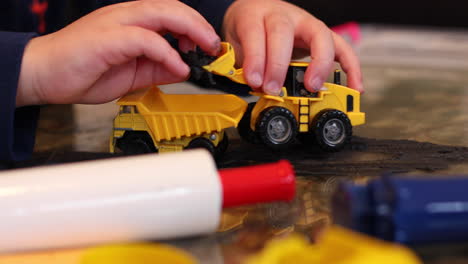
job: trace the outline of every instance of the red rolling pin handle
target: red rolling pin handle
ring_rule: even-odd
[[[295,192],[295,174],[292,166],[288,160],[282,160],[277,162],[268,164],[229,169],[218,170],[223,187],[223,208],[248,204],[275,201],[290,201],[294,198]]]

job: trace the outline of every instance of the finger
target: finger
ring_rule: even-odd
[[[175,75],[165,67],[161,64],[155,63],[151,60],[145,57],[140,57],[137,61],[135,76],[132,85],[130,85],[132,91],[133,90],[152,85],[159,85],[173,83],[177,83],[185,81],[188,77],[188,75],[186,76]]]
[[[342,68],[347,75],[348,81],[348,86],[360,92],[364,92],[362,80],[362,75],[359,60],[351,46],[340,36],[333,32],[333,37],[335,44],[335,60],[339,62]]]
[[[220,40],[212,26],[197,12],[193,9],[178,1],[136,1],[137,4],[132,5],[122,11],[120,18],[122,24],[138,26],[157,32],[164,31],[186,36],[199,46],[204,50],[212,55],[216,55],[220,47]]]
[[[126,26],[109,33],[109,36],[102,36],[109,41],[104,42],[97,40],[95,45],[100,52],[98,54],[99,58],[105,63],[103,73],[111,66],[119,65],[141,56],[144,56],[156,63],[159,63],[174,75],[186,77],[189,73],[189,68],[182,60],[180,56],[163,37],[156,33],[140,27],[132,26]],[[108,43],[112,43],[110,46]]]
[[[278,95],[281,91],[291,59],[294,42],[294,27],[290,20],[285,16],[273,15],[266,17],[265,21],[267,45],[265,79],[263,88],[266,93],[274,95]]]
[[[252,16],[247,16],[246,20],[238,25],[236,29],[236,33],[239,39],[241,46],[243,61],[242,65],[244,72],[244,76],[249,86],[256,91],[260,90],[263,83],[265,67],[266,46],[265,41],[265,28],[262,20],[248,19]]]
[[[100,78],[82,94],[81,98],[75,98],[69,100],[76,103],[77,99],[79,103],[90,104],[95,104],[104,103],[116,99],[133,90],[132,84],[135,79],[135,74],[136,60],[134,60],[129,62],[111,67],[109,70],[102,74]]]
[[[184,36],[179,36],[178,38],[178,42],[179,50],[184,53],[188,53],[189,51],[193,51],[196,49],[196,45],[193,41],[188,38]]]
[[[146,58],[142,57],[137,60],[133,60],[127,63],[115,66],[110,69],[101,76],[82,96],[79,102],[89,104],[104,103],[116,99],[132,91],[155,84],[163,84],[180,82],[185,80],[186,78],[174,75],[161,65],[154,62]],[[70,102],[75,102],[79,99],[75,96],[70,99]],[[112,90],[108,88],[112,86]]]
[[[314,19],[309,21],[309,23],[302,23],[301,27],[296,33],[303,41],[309,45],[312,60],[307,69],[305,74],[304,81],[306,89],[313,92],[320,90],[324,82],[327,78],[333,67],[334,63],[335,49],[332,35],[330,30],[319,20]]]

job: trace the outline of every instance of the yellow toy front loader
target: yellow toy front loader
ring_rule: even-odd
[[[279,96],[268,95],[263,93],[250,93],[259,97],[258,101],[249,105],[238,127],[240,136],[250,142],[255,143],[260,141],[269,147],[276,149],[284,148],[290,145],[298,135],[305,140],[314,142],[327,151],[336,151],[340,149],[351,139],[353,126],[364,124],[366,115],[360,111],[360,93],[347,87],[340,85],[339,72],[335,74],[335,83],[325,83],[322,89],[315,93],[309,92],[304,85],[304,75],[309,63],[299,62],[292,62],[289,67],[285,83]],[[243,69],[235,69],[235,55],[234,50],[230,44],[225,42],[222,46],[222,53],[215,61],[203,67],[207,71],[217,75],[221,75],[241,84],[246,84],[243,74]]]

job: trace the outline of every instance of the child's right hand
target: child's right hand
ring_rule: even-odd
[[[285,1],[277,0],[237,0],[229,7],[224,18],[223,28],[226,40],[232,44],[236,52],[237,62],[241,63],[246,80],[253,89],[275,95],[279,94],[284,83],[294,49],[306,50],[312,59],[305,73],[304,80],[305,87],[311,92],[315,92],[321,89],[324,82],[334,67],[334,60],[339,61],[343,69],[347,74],[349,87],[363,92],[361,71],[358,58],[351,47],[341,37],[334,33],[321,21],[301,8]]]
[[[140,0],[108,6],[95,11],[57,32],[32,39],[25,48],[18,87],[16,105],[21,106],[37,104],[100,103],[111,101],[135,89],[154,84],[170,83],[183,81],[188,77],[189,69],[177,53],[161,35],[171,33],[178,38],[181,51],[190,49],[196,44],[213,56],[218,52],[220,39],[209,23],[197,12],[179,1],[167,0]]]

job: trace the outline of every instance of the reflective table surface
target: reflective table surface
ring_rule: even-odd
[[[367,123],[363,126],[355,128],[353,143],[342,152],[332,154],[318,153],[299,145],[284,153],[274,154],[262,147],[250,145],[240,141],[234,129],[228,131],[232,142],[219,167],[232,167],[274,161],[280,158],[290,159],[297,171],[297,198],[291,203],[276,203],[255,205],[224,210],[220,231],[212,235],[169,241],[164,241],[186,250],[193,255],[202,263],[242,263],[248,255],[258,252],[269,240],[298,231],[314,241],[324,228],[333,223],[330,213],[330,198],[338,182],[345,180],[365,182],[388,171],[418,175],[435,175],[468,174],[468,68],[468,32],[420,28],[400,28],[364,25],[362,39],[355,47],[361,57],[366,91],[362,98],[362,110],[366,112]],[[118,110],[114,103],[95,106],[84,105],[47,107],[43,109],[38,131],[36,152],[50,151],[60,153],[71,151],[106,152],[113,119]],[[426,263],[468,263],[468,247],[463,245],[439,245],[414,249]],[[176,84],[163,87],[166,92],[181,93],[196,93],[201,91],[189,84]]]

